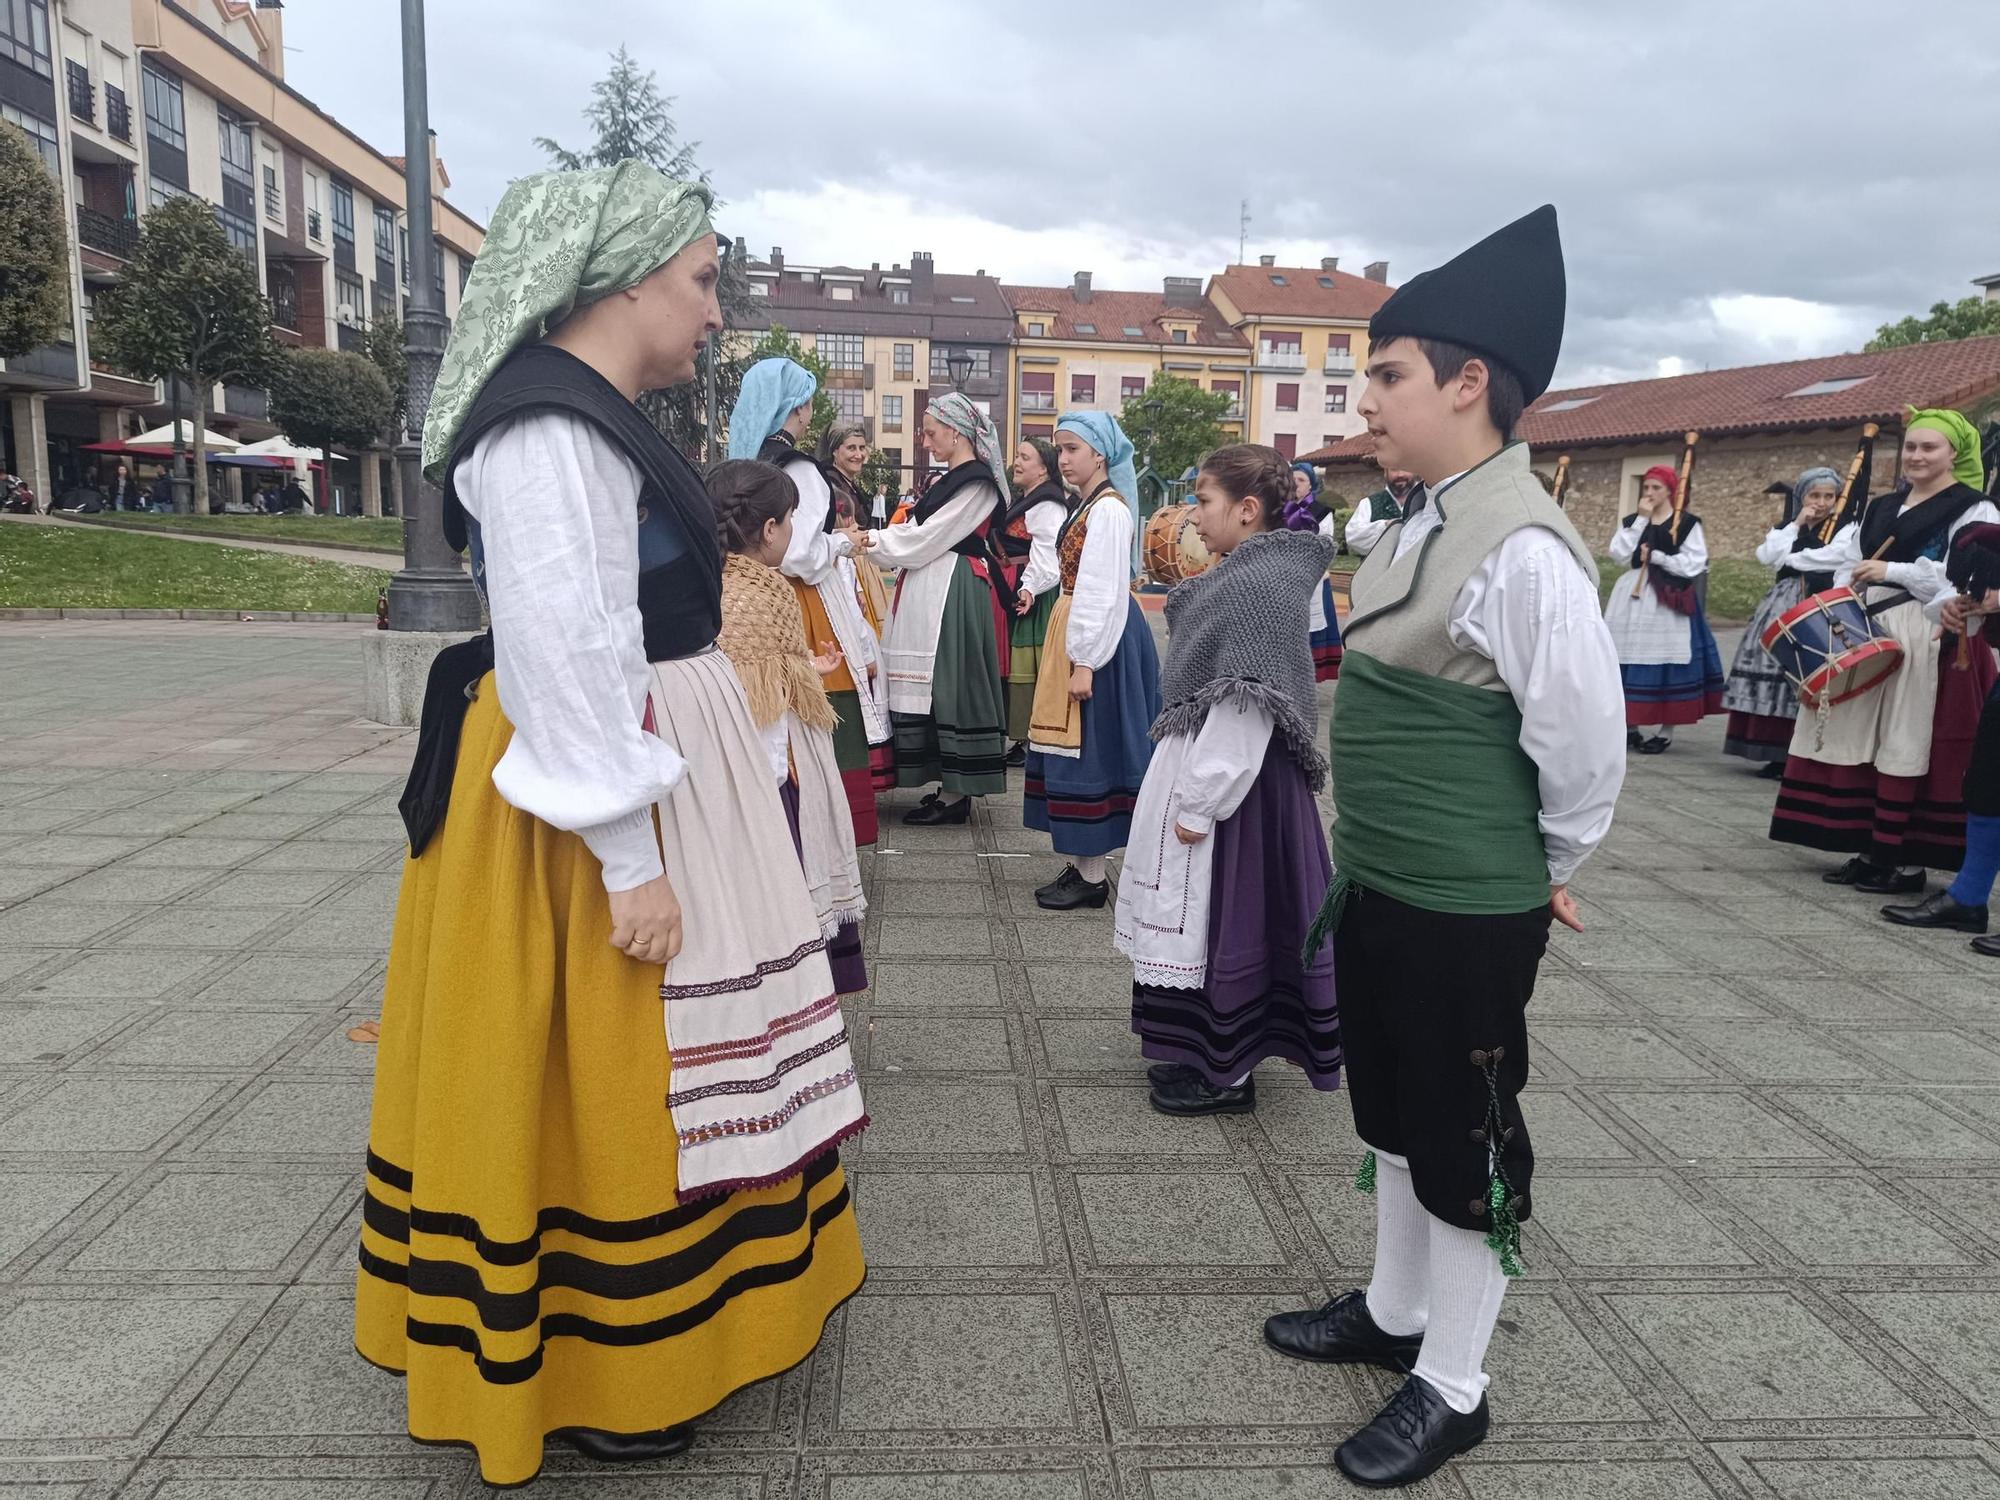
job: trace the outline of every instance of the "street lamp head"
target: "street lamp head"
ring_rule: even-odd
[[[946,363],[954,388],[961,391],[969,378],[975,362],[969,352],[959,350],[948,355]]]

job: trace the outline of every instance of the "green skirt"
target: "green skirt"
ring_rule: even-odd
[[[949,794],[979,796],[1005,791],[1006,714],[992,591],[962,556],[957,559],[944,606],[934,665],[931,714],[892,713],[898,786],[919,787],[937,783]]]
[[[1050,618],[1060,591],[1052,588],[1039,595],[1029,613],[1014,618],[1010,626],[1011,658],[1006,684],[1007,710],[1007,738],[1014,743],[1024,743],[1029,740],[1036,681]]]

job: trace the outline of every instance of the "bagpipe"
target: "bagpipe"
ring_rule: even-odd
[[[1695,430],[1684,434],[1684,450],[1678,466],[1672,514],[1668,527],[1669,540],[1677,547],[1688,500],[1699,435]],[[1659,569],[1652,579],[1656,593],[1664,605],[1678,613],[1691,616],[1700,611],[1702,591],[1700,581],[1676,578]],[[1652,547],[1643,547],[1635,559],[1635,580],[1631,596],[1640,599],[1648,576]]]

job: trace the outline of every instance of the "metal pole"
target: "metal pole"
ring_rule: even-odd
[[[466,632],[479,630],[481,618],[478,593],[442,533],[442,491],[422,477],[421,435],[449,329],[435,286],[430,141],[423,0],[401,0],[407,215],[409,242],[410,304],[405,324],[408,371],[407,426],[394,452],[403,488],[405,565],[389,587],[389,625],[395,631]]]

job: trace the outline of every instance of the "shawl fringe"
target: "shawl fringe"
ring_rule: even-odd
[[[830,732],[839,719],[811,662],[802,613],[792,590],[776,571],[736,554],[725,559],[723,625],[716,642],[733,664],[745,690],[754,723],[760,728],[768,727],[789,710],[806,726]]]
[[[1213,706],[1226,701],[1270,713],[1307,779],[1311,791],[1322,792],[1329,776],[1329,761],[1315,748],[1313,724],[1305,720],[1293,698],[1262,681],[1240,678],[1221,678],[1212,680],[1191,697],[1164,710],[1149,731],[1155,743],[1175,734],[1192,735],[1199,731]]]

